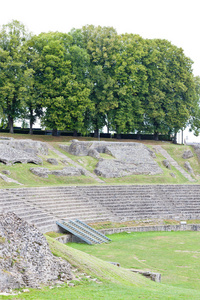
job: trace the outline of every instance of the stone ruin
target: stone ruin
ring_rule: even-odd
[[[17,139],[6,137],[0,137],[0,163],[3,163],[7,165],[12,165],[16,163],[31,163],[39,165],[39,164],[43,164],[43,160],[37,155],[48,155],[48,147],[46,143],[38,141],[34,141],[30,139]],[[68,166],[60,170],[49,170],[48,168],[38,167],[34,168],[30,168],[30,170],[34,175],[45,178],[48,178],[49,175],[62,176],[78,176],[85,175],[84,170],[80,168],[72,167]],[[21,184],[4,175],[0,174],[0,178],[8,182],[13,182]],[[58,165],[59,164],[57,160],[53,158],[47,158],[47,162],[54,165]],[[62,162],[65,164],[67,163]],[[6,174],[9,175],[11,174]]]
[[[0,292],[8,292],[12,289],[24,287],[31,287],[36,288],[41,284],[49,284],[61,279],[65,281],[72,279],[71,267],[68,262],[60,258],[54,257],[50,250],[47,242],[45,238],[34,225],[30,225],[26,222],[19,218],[13,213],[7,213],[5,214],[0,212]]]
[[[154,159],[156,157],[154,152],[144,145],[140,143],[130,142],[132,143],[110,142],[80,142],[77,140],[73,140],[70,146],[60,145],[61,148],[74,155],[83,156],[91,156],[98,160],[98,162],[94,171],[98,175],[106,178],[119,177],[130,175],[137,175],[141,174],[148,175],[153,175],[160,174],[163,172]],[[0,137],[0,162],[9,165],[16,163],[27,163],[42,164],[42,159],[37,155],[48,155],[48,148],[46,143],[37,141],[29,140],[31,139],[18,140],[11,138],[4,138]],[[66,167],[61,170],[56,170],[52,171],[47,168],[31,168],[30,171],[38,176],[46,178],[50,175],[61,176],[76,176],[85,175],[82,168],[79,169],[75,167]],[[110,155],[109,159],[101,158],[100,153],[105,153]],[[57,164],[52,159],[48,159],[49,163]]]
[[[0,162],[1,162],[7,165],[11,165],[15,163],[27,163],[42,164],[42,159],[37,156],[38,154],[47,155],[48,153],[48,148],[46,144],[42,142],[30,140],[31,139],[19,139],[19,140],[12,138],[6,138],[6,139],[1,137],[0,140]]]
[[[50,170],[47,168],[38,167],[34,168],[30,168],[30,171],[35,175],[44,178],[48,178],[49,175],[62,176],[78,176],[85,175],[84,170],[73,167],[66,167],[60,170]]]
[[[154,152],[144,145],[144,144],[132,142],[128,143],[116,142],[81,142],[77,140],[73,140],[70,146],[60,145],[60,147],[71,154],[81,156],[85,156],[89,155],[99,160],[94,171],[98,175],[106,178],[119,177],[130,175],[137,175],[141,174],[150,175],[160,174],[163,172],[154,159],[156,157]],[[100,153],[105,153],[110,155],[110,159],[104,159],[100,157]]]

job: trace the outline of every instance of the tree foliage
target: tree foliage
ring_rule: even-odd
[[[13,132],[13,122],[18,118],[30,120],[30,134],[37,117],[41,118],[43,126],[56,130],[70,130],[85,133],[93,129],[97,137],[99,132],[106,125],[108,130],[113,130],[118,134],[132,132],[154,133],[157,139],[159,133],[165,134],[174,133],[183,128],[190,122],[191,129],[195,129],[197,134],[200,127],[200,111],[199,107],[200,83],[199,78],[192,75],[192,61],[184,55],[183,50],[162,39],[144,39],[138,35],[128,34],[119,35],[114,28],[89,25],[85,26],[80,29],[73,29],[68,33],[52,32],[31,36],[20,22],[14,21],[3,26],[0,32],[0,117],[3,125],[7,119],[11,132]]]
[[[13,133],[13,123],[16,118],[20,117],[22,110],[21,102],[22,92],[22,88],[26,80],[26,77],[24,72],[25,68],[25,63],[22,49],[24,44],[28,38],[28,34],[25,29],[24,25],[17,21],[13,21],[3,26],[0,32],[0,95],[1,107],[3,114],[7,117],[9,126],[10,132]]]
[[[41,118],[44,125],[50,128],[63,130],[67,128],[78,131],[84,131],[83,128],[84,114],[87,108],[91,106],[91,103],[88,97],[90,92],[82,79],[81,73],[84,66],[84,54],[75,47],[71,47],[71,37],[66,34],[56,33],[41,34],[37,37],[34,37],[34,46],[39,55],[39,59],[35,71],[35,82],[40,95],[40,104],[44,109],[44,116]],[[75,60],[78,51],[79,62]]]
[[[148,80],[147,78],[148,86],[148,92],[145,98],[145,112],[146,124],[151,127],[155,134],[161,133],[176,132],[185,126],[191,114],[192,107],[194,106],[195,100],[195,96],[194,83],[191,66],[192,65],[192,61],[184,55],[183,50],[173,45],[168,40],[161,40],[147,40],[147,55],[144,59],[143,62],[147,68]]]

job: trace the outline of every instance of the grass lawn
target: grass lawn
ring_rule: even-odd
[[[79,274],[90,274],[91,279],[98,279],[95,281],[85,278],[80,281],[74,280],[75,287],[69,287],[65,285],[51,289],[48,287],[44,287],[40,290],[30,289],[30,293],[25,293],[15,296],[0,296],[0,299],[28,299],[33,300],[58,299],[63,300],[70,299],[88,299],[92,300],[101,299],[111,300],[140,299],[159,299],[163,300],[168,299],[200,299],[200,291],[198,285],[198,280],[199,272],[197,262],[198,264],[198,258],[195,265],[193,255],[197,255],[196,250],[199,245],[199,233],[190,237],[190,233],[161,233],[125,234],[112,235],[113,242],[109,244],[94,246],[71,244],[70,247],[62,244],[49,237],[47,237],[51,250],[54,255],[61,257],[69,261],[71,265],[78,269]],[[138,274],[131,272],[125,269],[131,267],[154,270],[162,272],[162,283],[156,283]],[[121,263],[121,267],[118,267],[104,261],[117,261]],[[187,274],[178,271],[181,265],[183,270],[186,265],[190,267],[191,271],[186,268]],[[188,242],[194,239],[194,241],[189,248]],[[188,278],[187,283],[183,280],[186,276]],[[103,260],[96,257],[103,257]],[[78,248],[86,252],[75,249]],[[176,253],[179,253],[180,259]]]
[[[9,170],[11,173],[10,177],[15,180],[16,180],[22,184],[24,186],[20,186],[16,184],[12,183],[7,183],[4,181],[0,179],[0,186],[1,188],[6,187],[6,188],[13,187],[23,187],[44,186],[50,186],[67,185],[92,184],[96,184],[96,181],[90,177],[84,176],[61,176],[49,175],[48,178],[43,178],[35,175],[31,173],[29,169],[32,167],[41,167],[43,166],[37,166],[33,164],[15,164],[11,166],[7,166],[2,164],[0,164],[0,172],[3,170]],[[55,166],[48,164],[48,168],[51,170],[54,169],[61,169],[66,166],[63,165]],[[47,167],[47,163],[44,163],[43,167],[46,167]]]
[[[145,233],[123,233],[110,235],[112,242],[108,244],[95,245],[91,246],[84,244],[78,244],[70,243],[70,246],[93,255],[106,261],[119,262],[123,268],[131,268],[155,271],[161,273],[162,277],[162,283],[179,287],[196,289],[200,290],[200,270],[199,266],[200,254],[200,232],[147,232]]]

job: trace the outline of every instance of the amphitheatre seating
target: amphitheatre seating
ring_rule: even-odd
[[[35,224],[43,232],[45,232],[57,229],[56,221],[63,219],[68,221],[69,219],[74,220],[78,218],[88,223],[112,220],[112,213],[108,212],[105,208],[84,196],[80,194],[76,187],[41,187],[39,188],[28,188],[4,190],[0,190],[0,208],[6,211],[10,211],[14,212],[28,222]]]
[[[0,189],[0,210],[11,212],[15,212],[18,216],[35,225],[43,232],[57,230],[56,221],[65,220],[65,221],[79,219],[87,223],[92,223],[104,221],[116,221],[155,219],[175,219],[179,220],[200,219],[200,185],[136,185],[106,186],[78,186],[25,188],[11,189]]]
[[[133,186],[128,186],[124,186],[94,187],[79,187],[84,193],[86,195],[107,208],[114,214],[123,221],[129,220],[146,219],[200,219],[200,194],[199,196],[200,186],[196,185],[147,185]]]

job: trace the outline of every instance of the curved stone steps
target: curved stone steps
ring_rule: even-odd
[[[18,215],[27,221],[36,225],[42,232],[56,230],[55,221],[61,219],[69,220],[70,219],[74,220],[78,218],[88,223],[92,223],[106,221],[116,221],[114,222],[129,220],[156,219],[175,219],[179,220],[184,219],[200,219],[200,185],[143,185],[135,186],[131,185],[123,186],[105,186],[74,186],[30,188],[8,189],[0,190],[0,210],[13,211]]]

